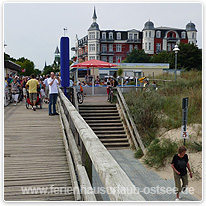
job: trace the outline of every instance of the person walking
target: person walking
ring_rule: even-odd
[[[31,78],[26,84],[26,89],[29,89],[29,98],[32,105],[32,109],[35,111],[36,111],[36,107],[37,95],[37,86],[39,89],[39,84],[37,80],[35,79],[35,75],[33,74],[32,73]]]
[[[192,178],[192,174],[188,160],[188,156],[186,153],[187,150],[185,146],[180,146],[178,149],[178,154],[174,155],[171,165],[172,168],[174,173],[174,177],[176,189],[176,200],[174,201],[179,201],[180,199],[179,194],[182,190],[184,192],[186,189],[188,185],[188,180],[187,169],[186,169],[187,167],[190,173],[190,177]],[[183,183],[181,187],[181,179]]]
[[[50,75],[47,75],[43,82],[44,87],[45,91],[45,97],[44,101],[45,103],[49,103],[49,87],[48,80],[50,77]]]
[[[14,101],[14,105],[16,106],[18,101],[19,91],[20,84],[17,82],[18,77],[16,75],[12,83],[11,84],[11,90],[12,98]]]
[[[60,80],[59,76],[55,76],[53,71],[52,73],[51,71],[51,77],[47,80],[49,85],[49,114],[50,116],[57,115],[59,114],[56,111],[56,104],[58,93],[58,85],[60,85]],[[53,113],[52,110],[52,104],[53,106]]]

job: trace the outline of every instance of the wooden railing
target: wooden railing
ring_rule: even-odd
[[[79,191],[87,191],[81,195],[83,195],[84,200],[96,201],[89,179],[84,166],[85,158],[85,153],[87,153],[105,188],[109,196],[111,201],[145,201],[142,195],[140,195],[137,189],[126,174],[112,156],[89,126],[71,103],[66,97],[59,88],[59,91],[58,105],[60,109],[61,118],[64,125],[64,131],[67,137],[68,143],[69,145],[67,149],[71,151],[70,153],[74,161],[74,165],[76,170],[78,174],[78,178],[80,182],[80,187]],[[123,189],[129,192],[122,193]],[[89,189],[90,196],[87,194]],[[78,194],[78,189],[76,193]]]
[[[140,147],[143,153],[144,155],[145,153],[145,148],[140,136],[137,129],[132,117],[130,114],[129,109],[127,105],[123,95],[120,89],[121,88],[117,88],[116,90],[117,92],[116,96],[122,113],[127,126],[131,137],[136,149],[138,149]]]

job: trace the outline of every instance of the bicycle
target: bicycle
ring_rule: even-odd
[[[79,92],[77,92],[77,99],[79,104],[82,104],[84,99],[84,97],[83,93]]]

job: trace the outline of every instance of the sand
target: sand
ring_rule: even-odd
[[[189,187],[193,187],[194,189],[194,195],[198,200],[202,200],[202,151],[200,152],[193,152],[187,151],[187,152],[189,158],[189,162],[193,175],[193,177],[188,179],[189,181]],[[151,167],[145,164],[144,163],[144,157],[140,159],[141,163],[147,168],[158,174],[158,175],[164,179],[173,179],[173,171],[171,167],[170,162],[173,160],[168,160],[168,162],[165,167],[164,167],[157,169]],[[199,124],[192,124],[194,125],[190,125],[186,128],[189,134],[189,140],[185,140],[188,141],[202,141],[202,126]],[[175,141],[178,145],[180,144],[181,128],[177,128],[179,129],[175,129],[165,132],[163,128],[160,133],[159,139],[165,138],[169,138],[170,140]]]

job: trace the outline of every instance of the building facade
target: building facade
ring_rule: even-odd
[[[94,59],[100,60],[112,63],[119,63],[127,57],[127,55],[131,53],[133,49],[144,49],[145,53],[152,55],[157,54],[162,51],[170,51],[174,48],[175,44],[184,43],[193,43],[196,45],[197,41],[196,39],[197,31],[195,27],[195,24],[191,22],[186,25],[186,29],[181,29],[166,27],[154,27],[154,23],[150,20],[145,23],[142,31],[137,30],[133,29],[126,31],[104,30],[100,30],[99,26],[97,22],[97,17],[96,12],[94,7],[94,13],[92,18],[93,22],[89,28],[86,36],[80,39],[79,40],[76,34],[75,47],[72,47],[72,51],[76,52],[75,53],[75,58],[77,63],[89,60]]]

